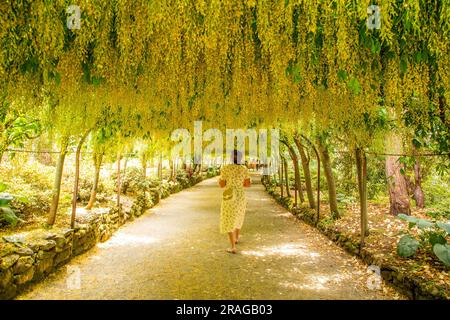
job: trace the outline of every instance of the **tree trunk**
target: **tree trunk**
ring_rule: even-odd
[[[146,178],[147,174],[147,158],[145,154],[143,155],[142,156],[142,160],[141,158],[143,173],[144,180]]]
[[[409,196],[408,194],[406,181],[400,170],[403,165],[398,160],[400,156],[386,156],[386,177],[389,188],[390,206],[390,213],[394,215],[401,213],[409,215],[411,213]],[[386,151],[389,153],[393,153],[398,154],[402,152],[401,141],[397,135],[391,133],[388,135],[386,143]]]
[[[298,205],[297,200],[297,191],[298,193],[300,198],[300,202],[303,203],[304,201],[303,189],[302,188],[300,172],[299,167],[299,162],[298,157],[295,151],[290,144],[286,141],[281,141],[287,148],[288,150],[293,163],[295,178],[295,185],[296,189],[295,198],[295,203],[296,207]]]
[[[170,175],[169,180],[174,181],[175,177],[175,172],[174,174],[175,166],[174,161],[170,159],[169,159]]]
[[[89,201],[86,207],[86,209],[91,210],[95,203],[98,187],[100,171],[103,157],[103,153],[95,153],[94,156],[94,161],[95,171],[93,185],[91,192]]]
[[[316,156],[317,162],[317,208],[315,225],[317,226],[318,223],[320,218],[320,166],[321,168],[320,162],[321,162],[318,150],[315,146],[305,135],[301,134],[301,138],[302,136],[308,143],[312,148]]]
[[[319,150],[322,160],[323,166],[325,173],[327,183],[329,198],[330,212],[337,218],[339,218],[339,214],[337,202],[336,189],[333,173],[332,174],[331,162],[327,147],[322,143],[319,138]]]
[[[57,164],[54,180],[54,184],[52,194],[52,200],[48,219],[47,224],[51,226],[55,223],[57,211],[59,203],[62,176],[63,174],[64,163],[67,152],[68,142],[68,138],[63,139]]]
[[[3,158],[4,154],[8,148],[9,143],[8,142],[6,130],[6,128],[1,128],[2,130],[2,134],[0,134],[0,165],[1,165]]]
[[[361,248],[364,244],[365,237],[369,234],[368,226],[367,205],[367,183],[366,179],[367,175],[366,158],[364,153],[361,148],[356,148],[355,152],[356,158],[357,176],[360,207],[360,244]]]
[[[1,165],[4,153],[5,153],[6,149],[2,146],[0,146],[0,165]]]
[[[120,215],[120,204],[121,186],[121,154],[122,153],[118,152],[117,157],[117,190],[116,201],[116,205],[119,211],[119,217]]]
[[[287,161],[284,157],[283,159],[284,173],[285,178],[286,194],[287,197],[291,197],[290,189],[289,184],[288,166]]]
[[[304,147],[297,136],[294,136],[294,141],[296,145],[300,155],[301,161],[302,166],[305,179],[306,190],[309,204],[310,208],[313,209],[316,207],[315,202],[312,185],[312,181],[311,176],[309,165],[310,161],[305,152]]]
[[[157,173],[159,180],[162,180],[162,154],[160,154],[158,164],[158,171]]]
[[[76,214],[77,202],[78,192],[79,182],[80,160],[81,150],[84,142],[88,135],[90,131],[89,129],[82,137],[80,140],[76,150],[75,169],[74,186],[72,198],[72,203],[71,224],[71,228],[74,228],[75,224]]]
[[[421,185],[421,178],[422,180],[421,172],[420,163],[418,159],[416,159],[414,166],[414,182],[415,180],[414,196],[416,207],[420,208],[424,208],[424,194]]]
[[[284,169],[283,166],[283,161],[280,161],[279,170],[279,177],[280,193],[280,194],[283,199],[284,193],[283,174]]]

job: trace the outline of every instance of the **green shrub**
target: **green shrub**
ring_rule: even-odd
[[[399,241],[397,245],[397,252],[399,256],[404,257],[409,257],[415,254],[420,244],[415,238],[409,235],[404,235]]]
[[[408,234],[403,236],[397,244],[397,253],[403,257],[409,257],[414,255],[419,247],[420,246],[431,250],[441,262],[448,266],[450,265],[449,254],[450,256],[450,247],[446,239],[450,234],[450,223],[446,223],[441,221],[432,221],[402,214],[398,214],[399,218],[408,222],[408,229],[417,228],[419,231],[419,239],[416,239],[414,235]]]
[[[92,178],[80,177],[79,188],[77,198],[80,202],[85,203],[89,201],[93,184]],[[110,195],[114,194],[114,186],[108,184],[113,181],[106,181],[100,178],[97,188],[96,200],[99,202],[106,202]]]
[[[209,178],[217,176],[219,173],[219,169],[216,167],[208,167],[206,174],[206,177]]]
[[[432,207],[436,209],[435,211],[449,211],[450,205],[450,184],[448,180],[438,175],[432,175],[424,181],[422,186],[425,194],[427,207]]]
[[[15,226],[17,223],[21,221],[21,219],[17,217],[15,210],[11,208],[11,203],[15,198],[14,196],[8,193],[3,192],[7,189],[7,185],[3,183],[0,183],[0,225],[7,224],[13,226]],[[23,199],[20,201],[27,202],[25,201],[27,200]]]
[[[191,175],[189,173],[182,169],[178,170],[177,169],[176,177],[176,181],[180,184],[182,188],[186,188],[190,186],[190,179]]]
[[[446,209],[447,210],[432,211],[428,211],[427,210],[426,215],[434,219],[438,220],[442,220],[444,219],[449,220],[450,218],[450,210]]]

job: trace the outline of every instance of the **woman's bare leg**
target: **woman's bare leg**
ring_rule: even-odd
[[[240,229],[236,228],[234,232],[235,232],[235,243],[238,243],[239,239],[240,231]]]
[[[231,249],[227,250],[229,252],[235,253],[236,251],[236,242],[235,233],[234,231],[232,232],[228,232],[229,240],[231,245]]]

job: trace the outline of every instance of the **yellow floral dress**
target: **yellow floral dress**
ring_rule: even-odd
[[[243,184],[245,179],[249,178],[248,170],[245,166],[234,164],[229,164],[222,167],[220,179],[225,180],[226,184],[221,206],[220,229],[220,233],[227,233],[232,231],[237,228],[241,228],[244,220],[247,202],[246,201]]]

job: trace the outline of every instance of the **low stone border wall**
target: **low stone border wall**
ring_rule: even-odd
[[[129,208],[122,207],[120,211],[116,208],[94,210],[87,215],[77,218],[77,226],[73,229],[63,229],[53,228],[49,230],[40,229],[20,234],[9,236],[4,236],[0,241],[0,299],[12,299],[29,285],[41,280],[76,256],[88,251],[98,243],[108,240],[111,236],[120,226],[133,219],[140,216],[148,209],[154,206],[159,200],[184,189],[181,185],[175,182],[171,182],[159,189],[155,188],[147,192],[138,195]],[[204,179],[200,176],[193,176],[190,181],[190,185],[184,188],[191,187]]]
[[[281,205],[289,211],[298,219],[307,223],[316,228],[334,242],[351,254],[357,256],[368,265],[375,265],[379,267],[381,272],[381,276],[385,282],[393,286],[401,292],[411,299],[419,299],[423,300],[436,299],[449,299],[443,291],[428,283],[427,279],[421,279],[394,265],[385,260],[375,252],[365,248],[360,249],[360,243],[349,236],[331,228],[320,222],[315,226],[315,220],[316,210],[304,207],[300,208],[291,208],[291,201],[287,201],[286,198],[282,198],[280,194],[263,182],[266,191]]]

